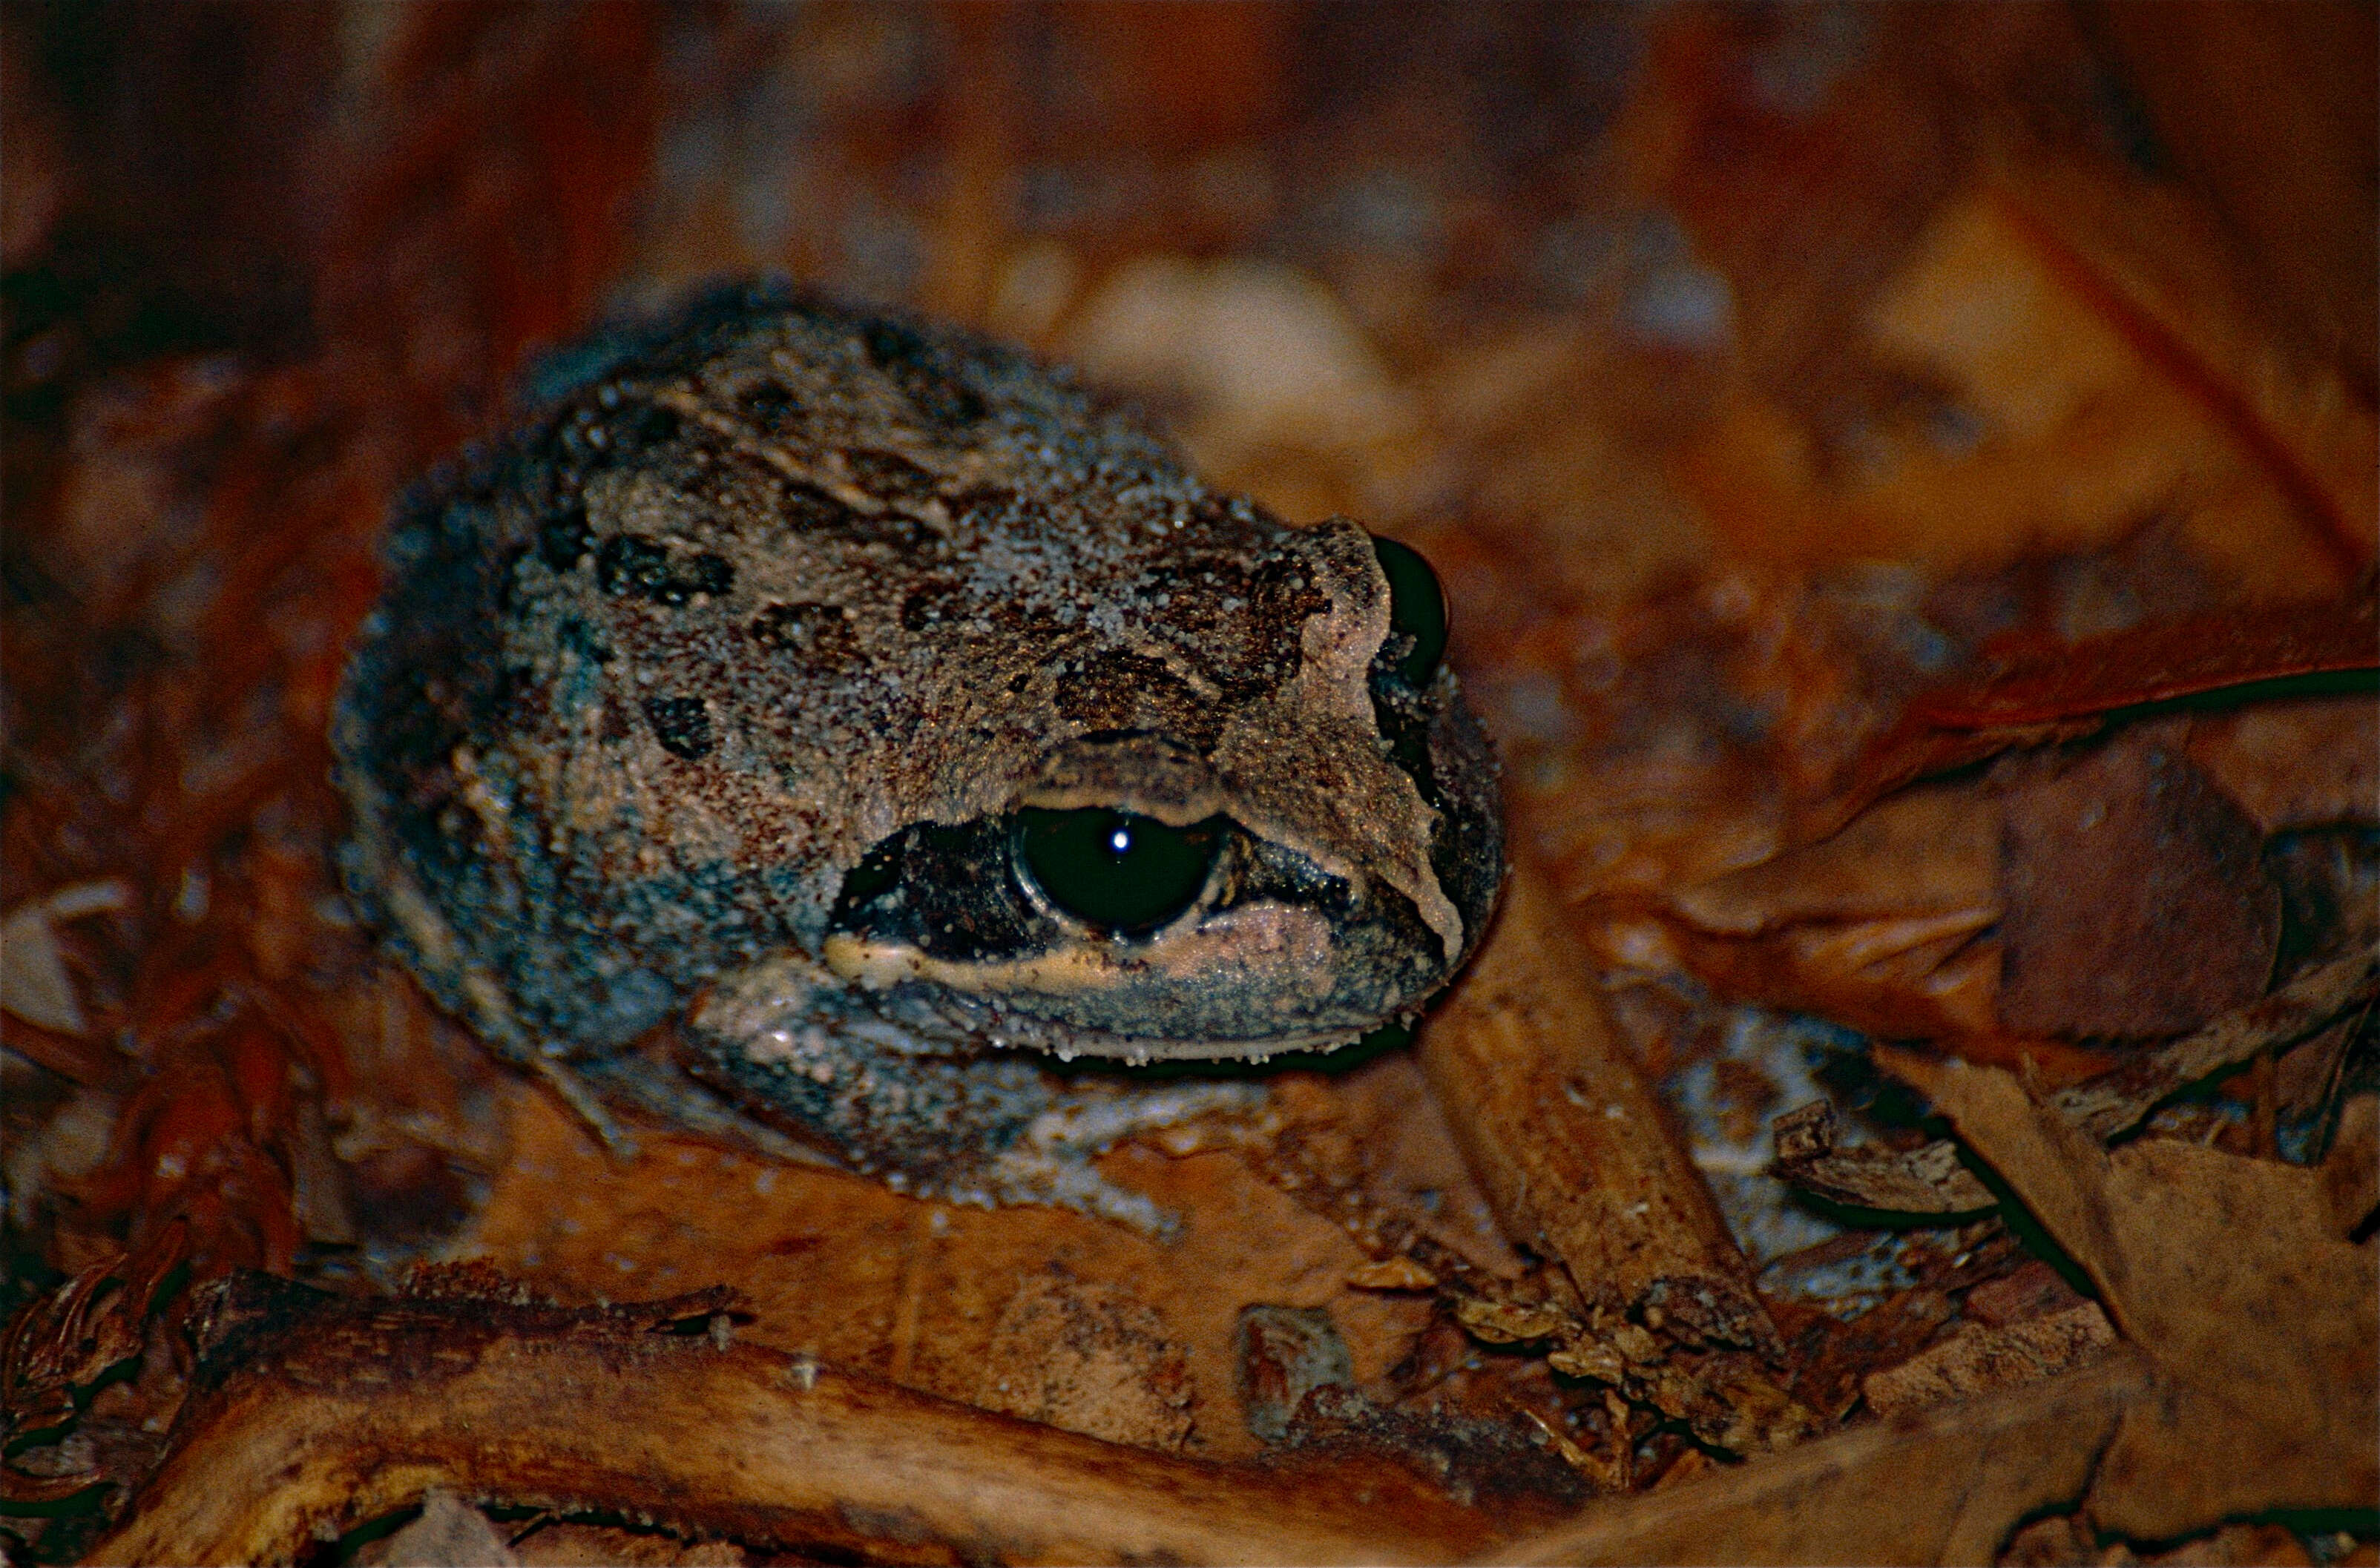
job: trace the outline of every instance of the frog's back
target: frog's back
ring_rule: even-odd
[[[1144,730],[1211,742],[1232,714],[1294,676],[1315,591],[1280,546],[1293,531],[1243,502],[1209,495],[1153,438],[1021,355],[967,336],[764,286],[718,292],[659,327],[603,334],[550,363],[528,422],[410,495],[392,533],[388,596],[362,631],[340,700],[334,749],[357,819],[348,877],[450,1006],[517,1015],[521,1038],[612,1049],[659,1020],[707,977],[783,950],[816,951],[847,873],[896,829],[1004,811],[1064,736]]]

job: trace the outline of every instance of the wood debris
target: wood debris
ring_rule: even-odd
[[[1713,1341],[1771,1351],[1777,1343],[1740,1254],[1642,1078],[1604,1019],[1599,1001],[1567,965],[1555,906],[1525,862],[1512,873],[1492,940],[1422,1036],[1422,1063],[1510,1235],[1562,1264],[1579,1297],[1592,1308],[1633,1316],[1687,1345]]]
[[[199,1393],[176,1427],[174,1447],[119,1529],[91,1550],[91,1562],[291,1562],[311,1542],[417,1501],[427,1488],[528,1502],[560,1512],[600,1508],[757,1542],[861,1552],[929,1545],[965,1556],[1260,1562],[1444,1561],[1475,1550],[1491,1534],[1487,1519],[1414,1487],[1377,1489],[1367,1503],[1327,1500],[1287,1478],[1159,1455],[924,1396],[718,1332],[729,1306],[720,1295],[578,1312],[471,1294],[355,1305],[246,1273],[212,1294]]]
[[[2187,1037],[2137,1055],[2107,1075],[2053,1092],[2046,1103],[2088,1135],[2106,1141],[2131,1130],[2161,1102],[2192,1083],[2313,1033],[2380,993],[2380,951],[2364,951],[2314,968],[2270,995],[2242,1006]],[[1958,1143],[1941,1139],[1907,1151],[1837,1147],[1840,1122],[1831,1105],[1820,1101],[1796,1109],[1775,1124],[1776,1172],[1780,1177],[1840,1202],[1904,1212],[1961,1213],[1986,1208],[1998,1200],[1961,1164]],[[1907,1053],[1886,1053],[1878,1060],[1921,1078],[1933,1070],[1930,1063]]]
[[[1773,1127],[1777,1160],[1771,1168],[1779,1178],[1834,1200],[1880,1210],[1912,1212],[1963,1213],[1995,1207],[1998,1199],[1961,1163],[1956,1143],[1940,1140],[1912,1151],[1896,1152],[1875,1147],[1838,1148],[1840,1120],[1830,1102],[1818,1100],[1779,1117]]]

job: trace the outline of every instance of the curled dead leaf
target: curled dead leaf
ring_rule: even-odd
[[[2340,1237],[2318,1172],[2171,1140],[2145,1138],[2109,1152],[2057,1109],[2028,1095],[2012,1074],[1955,1062],[1901,1066],[2091,1276],[2113,1321],[2155,1367],[2159,1394],[2131,1408],[2095,1478],[2088,1507],[2103,1527],[2153,1539],[2178,1536],[2214,1518],[2281,1508],[2369,1507],[2380,1490],[2380,1456],[2372,1445],[2371,1404],[2380,1381],[2380,1333],[2369,1308],[2380,1287],[2380,1257]]]

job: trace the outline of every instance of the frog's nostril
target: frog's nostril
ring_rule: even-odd
[[[1225,834],[1220,818],[1179,828],[1145,815],[1101,807],[1064,810],[1026,808],[1016,814],[1015,850],[1018,866],[1050,904],[1087,923],[1121,935],[1141,934],[1164,924],[1189,908],[1205,889]]]

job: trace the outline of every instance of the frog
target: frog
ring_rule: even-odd
[[[621,1114],[845,1167],[921,1198],[1061,1204],[1153,1226],[1149,1201],[1099,1176],[1089,1156],[1135,1133],[1256,1103],[1269,1059],[1335,1050],[1411,1024],[1479,946],[1506,870],[1496,757],[1447,660],[1444,591],[1420,553],[1339,517],[1299,525],[1201,481],[1138,411],[1017,348],[933,320],[769,280],[722,284],[549,354],[526,377],[512,427],[437,467],[399,500],[383,541],[384,586],[351,643],[332,719],[334,774],[352,820],[340,854],[347,895],[426,990],[504,1059],[547,1080],[593,1128],[632,1152]]]

